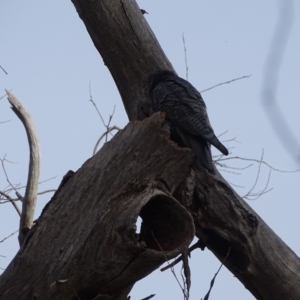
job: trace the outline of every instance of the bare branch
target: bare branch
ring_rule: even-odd
[[[184,296],[184,300],[188,300],[188,294],[187,296],[186,291],[184,287],[183,288],[179,281],[176,275],[175,271],[173,267],[170,267],[171,271],[179,286]],[[168,260],[168,259],[164,253],[165,252],[161,246],[158,241],[155,237],[152,231],[151,232],[151,233],[153,237],[153,238],[160,249],[164,255],[165,257],[165,259],[168,265],[170,265],[169,261]]]
[[[1,244],[3,242],[12,236],[20,230],[18,230],[12,233],[8,236],[4,238],[1,240],[0,241]]]
[[[103,124],[106,128],[105,122],[96,104],[93,99],[91,91],[91,83],[89,83],[89,89],[90,99],[89,99],[95,108],[99,116],[102,121]]]
[[[198,240],[197,242],[188,249],[188,255],[190,255],[192,251],[199,248],[204,251],[205,245],[201,240]],[[168,263],[168,266],[161,268],[160,271],[162,272],[172,267],[173,267],[181,261],[183,260],[183,255],[181,255],[171,263]]]
[[[150,295],[147,297],[140,300],[148,300],[154,297],[156,295],[154,294]]]
[[[184,273],[184,277],[182,276],[183,278],[185,294],[187,297],[188,300],[190,295],[191,279],[191,272],[190,270],[188,257],[189,253],[189,249],[185,249],[185,251],[183,251],[182,256],[183,260],[182,269]]]
[[[18,206],[15,202],[14,199],[13,199],[7,194],[2,191],[0,191],[0,195],[1,195],[6,198],[9,202],[11,202],[14,207],[21,218],[21,212]]]
[[[39,192],[36,194],[40,195],[48,193],[54,192],[57,190],[55,189],[49,189],[51,190],[47,190],[40,192]]]
[[[116,126],[112,126],[114,127],[108,128],[106,132],[102,134],[96,143],[96,144],[93,151],[93,155],[95,155],[97,151],[97,149],[102,139],[106,136],[108,136],[106,135],[114,130],[119,130],[117,131],[122,130],[118,127]]]
[[[252,76],[253,75],[247,75],[237,78],[224,82],[220,83],[209,88],[205,89],[199,92],[203,93],[210,90],[222,85],[231,83],[232,82],[246,78],[248,78]]]
[[[8,74],[2,66],[0,64],[0,67],[7,76]]]
[[[7,121],[1,121],[0,124],[2,124],[10,122],[10,120],[5,120]]]
[[[229,248],[227,253],[221,265],[218,270],[215,274],[212,280],[211,281],[209,290],[206,295],[205,294],[204,300],[208,300],[209,298],[210,293],[214,285],[214,282],[217,276],[226,260],[230,253],[231,249],[232,248]]]
[[[25,195],[23,201],[22,209],[22,213],[20,223],[19,242],[21,246],[26,235],[24,230],[32,227],[35,208],[36,204],[40,169],[40,152],[37,134],[34,124],[30,115],[18,100],[13,94],[6,90],[8,96],[8,100],[12,106],[12,109],[24,125],[27,135],[30,151],[30,158],[28,175]]]
[[[252,195],[252,191],[254,190],[257,185],[260,174],[262,161],[263,161],[264,152],[262,149],[262,153],[261,158],[258,164],[258,170],[256,178],[254,183],[252,187],[247,193],[247,194],[244,195],[243,198],[248,199],[248,197]],[[268,181],[269,183],[269,180]]]
[[[112,136],[111,131],[116,129],[119,130],[120,130],[120,128],[116,126],[114,126],[110,128],[110,124],[114,115],[116,106],[114,105],[113,111],[111,115],[109,115],[109,119],[107,124],[105,124],[105,122],[96,104],[93,99],[91,91],[91,83],[89,86],[90,100],[94,106],[96,110],[102,121],[103,125],[106,129],[106,131],[98,140],[94,148],[93,154],[94,156],[96,152],[99,144],[105,135],[105,138],[106,136],[105,142],[107,142],[107,135],[110,133]]]
[[[2,168],[4,172],[6,179],[9,184],[9,185],[11,188],[11,190],[14,190],[17,194],[18,192],[15,185],[12,184],[9,179],[5,166],[5,161],[10,163],[14,163],[6,159],[6,153],[3,158],[4,159],[0,159],[1,160]],[[22,195],[21,198],[23,198]]]
[[[57,178],[59,176],[55,176],[41,181],[38,183],[40,184],[50,181]]]
[[[182,37],[184,48],[185,61],[186,71],[186,80],[188,80],[188,66],[187,55],[187,51],[185,41],[184,32],[182,36]]]
[[[256,159],[245,158],[237,156],[230,156],[232,157],[221,158],[220,161],[236,160],[237,159],[246,161],[250,161],[258,163],[261,161]],[[278,169],[273,167],[269,164],[264,161],[262,161],[261,164],[263,164],[267,166],[271,169],[278,172],[285,173],[295,173],[300,171],[300,169],[295,170],[291,171],[289,171]]]
[[[105,125],[105,126],[107,130],[106,138],[106,142],[107,142],[107,138],[108,132],[110,128],[109,127],[115,112],[116,105],[114,105],[113,111],[111,115],[109,115],[109,120],[107,125]]]

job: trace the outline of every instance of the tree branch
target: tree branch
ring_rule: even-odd
[[[27,111],[13,94],[6,90],[8,100],[12,106],[11,108],[18,117],[22,123],[26,131],[30,150],[30,157],[28,175],[25,195],[22,202],[22,213],[20,221],[19,241],[21,247],[23,243],[29,229],[32,227],[37,197],[39,174],[40,176],[40,152],[38,139],[37,132],[34,125],[33,121],[30,115]]]
[[[135,0],[112,0],[94,1],[72,0],[80,17],[83,21],[95,45],[102,57],[104,63],[110,71],[122,98],[127,114],[130,120],[143,119],[150,115],[151,106],[144,89],[145,83],[150,73],[158,69],[167,69],[174,70],[171,64],[161,48],[138,5]],[[126,46],[124,43],[127,36],[131,40],[126,42]]]
[[[1,195],[6,198],[10,203],[11,201],[11,203],[14,207],[21,218],[21,212],[18,206],[12,198],[7,194],[2,191],[0,191],[0,195]]]
[[[194,219],[196,230],[196,234],[222,262],[230,246],[231,252],[224,264],[250,291],[257,299],[300,299],[300,264],[298,258],[249,206],[230,186],[219,174],[213,177],[201,168],[195,168],[186,182],[186,189],[184,194],[174,193],[176,199],[184,199],[182,203],[187,207]],[[149,115],[151,111],[151,103],[144,88],[144,82],[150,73],[159,69],[173,69],[141,12],[134,0],[108,0],[98,1],[72,0],[92,39],[114,79],[118,88],[130,120],[140,119]]]
[[[22,299],[32,299],[33,295],[44,300],[56,299],[73,300],[75,291],[80,299],[95,299],[126,299],[133,284],[156,269],[168,259],[176,257],[189,245],[194,235],[194,227],[192,218],[186,209],[172,197],[172,192],[180,186],[190,172],[194,157],[190,150],[179,148],[169,140],[168,133],[162,129],[164,122],[163,114],[158,113],[143,121],[131,122],[97,153],[82,166],[61,189],[57,196],[52,198],[47,208],[31,230],[16,257],[0,277],[0,300]],[[136,224],[139,214],[143,221],[139,235],[136,232]],[[28,275],[28,269],[33,271]],[[65,282],[69,284],[56,284]]]

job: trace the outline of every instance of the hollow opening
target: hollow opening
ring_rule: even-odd
[[[146,247],[158,251],[171,251],[176,249],[186,242],[186,239],[190,237],[191,228],[189,227],[194,225],[190,222],[190,217],[183,207],[173,199],[164,195],[159,195],[154,197],[141,209],[140,214],[142,221],[139,238],[139,242],[146,242]]]

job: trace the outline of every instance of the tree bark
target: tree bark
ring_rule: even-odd
[[[136,281],[147,275],[165,261],[183,251],[191,240],[194,232],[221,261],[229,254],[224,264],[245,286],[258,299],[300,299],[300,266],[299,259],[243,200],[235,192],[219,174],[213,176],[196,164],[192,151],[178,146],[170,140],[167,132],[161,128],[163,123],[162,115],[158,114],[141,122],[133,121],[99,152],[82,166],[52,201],[30,233],[18,254],[0,278],[0,299],[124,299]],[[145,81],[149,73],[162,68],[173,69],[134,0],[72,0],[92,39],[114,79],[121,95],[130,120],[143,119],[150,115],[150,103],[144,90]],[[135,225],[138,214],[144,219],[140,235],[136,235]]]
[[[194,158],[190,150],[179,148],[169,140],[167,132],[161,129],[165,117],[160,113],[142,122],[132,122],[80,168],[52,200],[28,235],[21,249],[0,278],[0,300],[23,299],[82,299],[126,299],[128,293],[135,282],[152,272],[168,259],[175,257],[188,247],[194,236],[193,218],[182,205],[172,197],[172,192],[181,186],[190,172]],[[136,224],[139,214],[143,220],[140,235],[136,231]]]
[[[13,94],[6,90],[9,102],[12,106],[11,108],[18,117],[22,123],[25,129],[27,135],[30,152],[30,155],[27,181],[25,194],[22,200],[22,212],[20,220],[19,233],[19,243],[21,247],[28,232],[33,224],[33,220],[36,204],[40,171],[40,150],[37,132],[33,121],[30,115],[25,108]]]
[[[101,55],[104,63],[108,68],[114,80],[122,98],[127,114],[130,120],[140,120],[150,115],[150,103],[144,91],[145,84],[149,74],[158,69],[167,69],[174,70],[171,64],[161,48],[139,7],[135,1],[129,0],[114,0],[92,1],[72,0],[80,17],[83,21],[93,41],[95,46]]]
[[[193,216],[196,229],[196,234],[222,262],[230,248],[230,254],[224,264],[245,286],[257,299],[300,299],[300,261],[293,251],[278,237],[220,175],[212,176],[202,169],[195,168],[186,183],[185,196],[181,195],[176,199],[184,199],[184,204]],[[150,73],[159,69],[173,69],[140,10],[135,0],[116,0],[90,1],[72,0],[94,43],[115,81],[120,93],[130,120],[141,119],[150,114],[150,101],[144,87],[146,79]]]

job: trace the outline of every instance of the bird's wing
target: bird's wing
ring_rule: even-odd
[[[225,146],[221,143],[215,135],[213,130],[210,124],[206,109],[206,105],[202,98],[200,93],[188,82],[178,77],[160,82],[154,89],[152,95],[153,105],[155,111],[162,111],[166,113],[166,118],[181,130],[189,135],[203,139],[209,142],[225,155],[227,155],[228,151]]]
[[[215,174],[215,170],[214,167],[209,143],[203,139],[200,139],[196,137],[182,132],[181,130],[177,129],[177,133],[180,137],[183,143],[188,147],[193,150],[194,154],[196,155],[197,159],[205,169],[207,169],[211,174]]]
[[[162,111],[166,113],[168,119],[182,130],[191,135],[207,138],[213,138],[214,134],[213,130],[210,124],[206,110],[206,106],[199,92],[190,84],[187,81],[179,80],[181,78],[174,80],[167,80],[160,83],[154,89],[152,97],[155,111]]]

